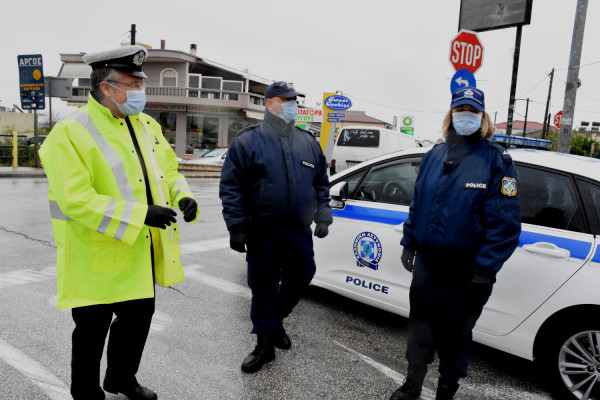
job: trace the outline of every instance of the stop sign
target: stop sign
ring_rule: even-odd
[[[554,123],[557,128],[561,128],[562,118],[562,113],[563,115],[562,109],[561,111],[557,112],[554,117]]]
[[[483,47],[476,33],[471,31],[461,30],[451,42],[450,51],[450,61],[456,71],[464,69],[474,73],[481,67],[483,58]]]

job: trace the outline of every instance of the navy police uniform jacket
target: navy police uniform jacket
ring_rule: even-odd
[[[518,245],[521,228],[516,169],[508,152],[498,144],[481,139],[480,131],[466,137],[458,136],[451,127],[447,141],[426,153],[422,160],[408,217],[404,225],[401,243],[406,249],[442,257],[457,257],[473,265],[476,274],[495,280],[496,274]]]
[[[264,123],[241,130],[232,141],[222,170],[220,186],[220,196],[223,206],[223,214],[229,232],[244,231],[251,225],[263,229],[292,231],[309,229],[312,222],[330,224],[332,223],[326,160],[318,143],[311,134],[266,111]]]

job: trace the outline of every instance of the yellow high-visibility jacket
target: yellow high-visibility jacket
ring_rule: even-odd
[[[39,152],[50,186],[48,193],[54,235],[57,248],[57,295],[59,308],[69,308],[154,297],[154,286],[150,247],[152,242],[154,254],[154,269],[156,282],[164,286],[169,286],[185,279],[180,261],[179,231],[176,223],[164,230],[148,227],[144,223],[148,208],[143,174],[138,157],[125,120],[113,117],[109,109],[100,104],[90,95],[88,104],[56,125],[45,141]],[[177,206],[183,197],[193,197],[184,177],[177,172],[178,164],[176,156],[162,134],[160,125],[148,115],[141,113],[130,118],[144,161],[154,204],[169,207]]]

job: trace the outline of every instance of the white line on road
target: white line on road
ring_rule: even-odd
[[[231,282],[199,271],[203,267],[199,265],[191,265],[184,267],[185,277],[195,280],[197,280],[204,284],[234,295],[247,299],[251,299],[252,296],[250,288],[240,285]]]
[[[503,385],[495,386],[488,384],[480,384],[476,385],[468,384],[461,384],[461,390],[471,394],[478,394],[487,399],[541,400],[549,400],[549,397],[521,390],[512,389]],[[378,370],[387,377],[391,379],[400,385],[404,380],[404,376],[388,367],[377,362],[369,357],[349,348],[334,340],[334,343],[346,350],[365,362]],[[420,399],[431,400],[435,398],[435,392],[424,387]]]
[[[0,289],[42,281],[50,278],[56,276],[56,266],[50,266],[39,270],[26,270],[14,271],[2,274],[0,274]]]
[[[229,237],[224,237],[222,238],[191,243],[181,244],[180,246],[183,254],[190,254],[207,251],[215,250],[225,248],[229,248]]]
[[[28,378],[31,382],[37,386],[53,400],[66,400],[71,399],[70,391],[66,385],[59,379],[48,371],[38,363],[17,349],[0,339],[0,359],[19,371]]]

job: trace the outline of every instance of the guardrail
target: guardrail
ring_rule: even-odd
[[[0,144],[0,165],[8,164],[12,164],[13,170],[16,170],[19,164],[19,160],[21,160],[21,165],[33,159],[34,158],[32,147],[25,145],[20,145],[18,142],[18,138],[26,138],[26,135],[19,135],[16,131],[11,134],[0,134],[0,137],[7,137],[12,138],[10,145]],[[3,160],[10,160],[13,162],[6,162]]]

